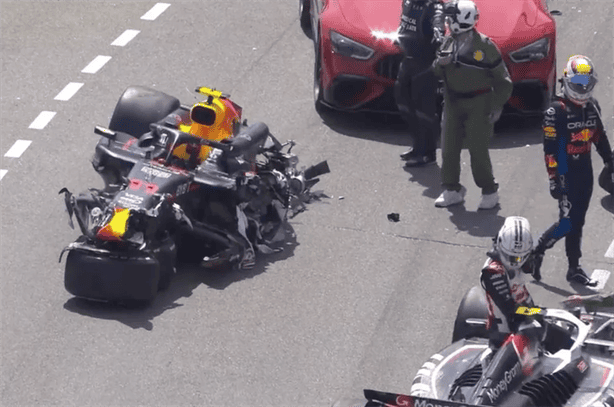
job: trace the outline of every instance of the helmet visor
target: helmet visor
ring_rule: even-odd
[[[514,255],[510,255],[504,254],[502,252],[503,262],[506,263],[509,267],[513,268],[517,268],[522,266],[530,255],[530,253],[523,256]]]
[[[210,108],[199,105],[192,107],[191,116],[192,121],[202,125],[208,126],[212,126],[215,122],[216,118],[216,114],[214,110]]]
[[[586,95],[591,93],[595,86],[597,81],[593,75],[575,75],[570,78],[567,85],[572,92],[578,95]]]

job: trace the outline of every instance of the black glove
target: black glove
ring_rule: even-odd
[[[521,271],[526,274],[533,274],[535,266],[535,255],[532,253],[529,257],[525,262],[521,268]]]

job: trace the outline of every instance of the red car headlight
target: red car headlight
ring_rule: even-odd
[[[528,62],[533,61],[541,60],[547,56],[549,51],[550,41],[548,38],[541,38],[541,39],[510,53],[509,55],[512,61],[516,63]]]
[[[331,30],[330,35],[331,42],[334,52],[341,55],[361,60],[366,60],[370,58],[374,55],[374,50],[358,42]]]

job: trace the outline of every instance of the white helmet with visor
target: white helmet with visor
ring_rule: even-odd
[[[504,224],[499,231],[495,243],[495,248],[503,265],[507,268],[516,270],[521,268],[530,256],[533,248],[533,240],[530,229],[530,224],[526,218],[517,216],[506,217]]]
[[[592,61],[587,57],[580,55],[575,55],[570,57],[564,70],[562,79],[563,87],[563,92],[567,98],[578,104],[584,104],[592,97],[592,93],[597,81],[597,76]]]
[[[459,0],[445,6],[446,22],[452,34],[459,34],[471,30],[477,22],[479,17],[479,12],[474,2],[470,0]]]

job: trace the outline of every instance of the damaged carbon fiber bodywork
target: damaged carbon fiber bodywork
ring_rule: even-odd
[[[61,252],[60,262],[66,252],[65,287],[74,296],[100,301],[147,302],[152,301],[158,290],[168,287],[174,273],[176,261],[191,261],[209,267],[227,264],[235,267],[251,246],[262,254],[275,251],[269,247],[290,215],[304,209],[311,196],[310,188],[319,181],[318,176],[330,172],[326,161],[302,171],[297,169],[298,157],[291,152],[294,142],[280,143],[263,123],[233,125],[231,137],[218,141],[201,137],[183,130],[191,130],[190,108],[181,105],[171,96],[145,88],[131,87],[122,95],[111,120],[116,130],[97,126],[94,132],[100,136],[92,163],[106,185],[101,189],[94,189],[75,195],[65,188],[61,190],[72,229],[76,220],[81,236]],[[229,96],[206,88],[197,88],[199,92],[208,96],[207,102],[198,103],[200,119],[206,119],[202,106],[217,98],[240,116],[241,108],[223,99]],[[203,148],[208,149],[203,161],[194,159],[195,155],[203,153]],[[181,147],[184,158],[176,156]],[[146,127],[149,131],[139,134]]]

